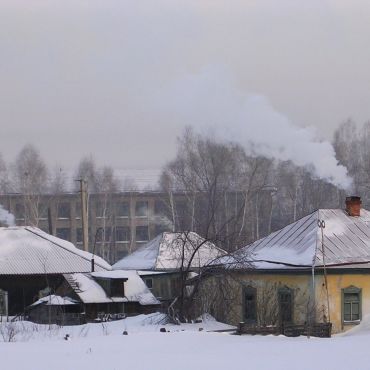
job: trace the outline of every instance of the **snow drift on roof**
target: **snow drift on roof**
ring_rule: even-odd
[[[70,242],[57,238],[44,232],[37,228],[25,226],[27,227],[18,227],[0,228],[0,275],[27,274],[47,274],[78,272],[89,272],[91,269],[91,263],[92,255],[77,248]],[[101,258],[95,256],[95,269],[98,271],[110,270],[111,266]]]
[[[228,265],[238,268],[278,268],[323,266],[325,257],[325,264],[329,266],[370,262],[370,212],[363,209],[359,217],[349,217],[345,211],[338,209],[320,209],[305,217],[235,252],[232,256],[222,258],[216,263]],[[323,238],[321,229],[317,221],[324,221]]]
[[[73,305],[78,304],[78,302],[69,297],[63,297],[56,295],[50,295],[42,298],[33,303],[31,306],[36,306],[42,304],[50,306],[57,305],[57,306],[64,305]]]
[[[137,273],[136,271],[125,271],[124,273],[117,271],[115,278],[122,278],[129,279],[124,284],[124,289],[125,297],[109,297],[103,288],[96,279],[103,278],[110,278],[111,272],[107,275],[99,273],[85,274],[80,273],[72,274],[66,274],[65,277],[67,281],[83,303],[99,303],[122,302],[138,302],[142,305],[149,305],[160,304]]]
[[[175,270],[180,268],[184,256],[184,266],[186,266],[191,262],[191,267],[194,268],[205,266],[217,258],[227,253],[212,243],[204,240],[201,236],[193,232],[185,233],[176,233],[164,232],[143,246],[139,248],[130,255],[125,257],[112,266],[114,270],[122,269],[141,270]],[[191,258],[194,253],[194,259]]]

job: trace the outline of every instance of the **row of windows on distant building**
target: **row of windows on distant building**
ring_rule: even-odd
[[[96,236],[91,236],[90,229],[89,232],[90,237],[96,237],[96,243],[112,243],[110,242],[119,243],[129,243],[131,240],[131,230],[129,226],[118,226],[114,227],[98,228],[96,232]],[[136,242],[145,242],[149,240],[149,226],[135,226],[135,238]],[[71,240],[71,228],[56,228],[56,236],[62,239]],[[83,237],[82,228],[76,228],[76,243],[83,243]],[[156,227],[155,231],[156,235],[166,230],[158,224],[159,228]]]
[[[130,202],[118,202],[114,204],[114,210],[102,202],[97,202],[94,208],[96,218],[103,218],[112,215],[113,211],[115,216],[121,218],[130,218]],[[74,203],[67,202],[62,202],[57,205],[57,219],[71,219],[71,205]],[[135,217],[148,217],[149,213],[149,205],[147,201],[136,201],[135,206]],[[15,207],[15,211],[16,219],[20,220],[24,219],[25,212],[25,208],[23,204],[17,203]],[[38,219],[47,219],[47,205],[40,204],[38,208]],[[163,214],[165,210],[165,204],[161,201],[155,201],[154,212],[156,214]],[[78,202],[73,204],[75,205],[75,218],[81,218],[81,203]]]

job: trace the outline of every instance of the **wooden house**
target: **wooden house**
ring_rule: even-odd
[[[64,280],[64,274],[87,273],[91,271],[92,254],[78,249],[71,243],[48,234],[35,227],[0,227],[0,314],[13,315],[22,315],[27,307],[42,297],[54,293]],[[95,272],[111,270],[111,266],[100,257],[95,256]]]
[[[169,304],[179,295],[179,291],[183,274],[189,275],[202,269],[216,259],[226,254],[226,252],[200,236],[194,232],[163,232],[155,238],[135,251],[131,254],[125,257],[112,266],[114,270],[136,270],[146,283],[148,287],[152,292],[165,306]]]

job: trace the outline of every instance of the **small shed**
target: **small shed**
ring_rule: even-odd
[[[51,324],[51,323],[59,325],[73,325],[85,323],[85,317],[82,311],[82,307],[79,302],[69,297],[63,297],[56,295],[49,295],[38,300],[26,309],[28,319],[33,322],[41,324]]]

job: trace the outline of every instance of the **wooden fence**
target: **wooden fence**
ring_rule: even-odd
[[[301,335],[325,338],[331,338],[332,323],[317,323],[310,325],[302,324],[304,325],[286,324],[279,326],[264,326],[252,325],[248,323],[240,322],[237,332],[238,334],[263,335],[284,335],[290,337],[296,337]]]

